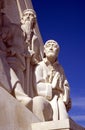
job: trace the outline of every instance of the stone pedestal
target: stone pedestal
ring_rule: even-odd
[[[85,130],[85,128],[82,127],[76,124],[73,120],[69,119],[57,121],[56,122],[52,121],[46,122],[40,122],[40,121],[35,115],[19,102],[12,96],[6,91],[2,88],[0,86],[0,130]]]
[[[64,119],[66,120],[61,120],[54,122],[55,121],[44,122],[40,123],[42,122],[36,123],[32,123],[32,130],[85,130],[85,128],[82,127],[77,124],[71,119]]]

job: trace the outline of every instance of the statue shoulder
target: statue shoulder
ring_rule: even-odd
[[[36,68],[40,68],[44,69],[45,64],[44,61],[40,61],[36,66]]]

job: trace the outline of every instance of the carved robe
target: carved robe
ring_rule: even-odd
[[[35,71],[36,83],[35,88],[38,96],[42,96],[47,100],[48,100],[52,107],[53,111],[53,119],[56,120],[68,118],[68,113],[67,115],[65,104],[68,104],[69,98],[69,85],[64,73],[64,72],[61,66],[58,62],[55,62],[52,66],[48,61],[47,62],[45,58],[43,61],[39,63],[40,64],[36,67]],[[55,82],[56,79],[57,81],[57,88],[55,89],[52,88],[52,81]],[[53,77],[54,79],[56,74],[57,76],[57,78],[53,81]]]

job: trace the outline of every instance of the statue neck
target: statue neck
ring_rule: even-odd
[[[49,64],[54,64],[56,62],[56,58],[50,57],[46,57],[47,61],[51,63]]]

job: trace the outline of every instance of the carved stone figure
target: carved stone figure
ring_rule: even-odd
[[[70,90],[68,82],[65,75],[62,67],[58,61],[58,55],[60,48],[57,42],[53,40],[49,40],[43,45],[42,39],[39,31],[35,12],[33,9],[31,0],[0,0],[0,96],[1,94],[0,103],[0,109],[1,113],[0,120],[0,129],[3,130],[7,129],[8,130],[16,129],[21,130],[19,129],[29,130],[44,129],[42,130],[51,129],[70,129],[74,130],[76,129],[80,129],[84,130],[84,128],[76,125],[71,119],[66,119],[70,117],[68,117],[68,112],[71,107]],[[44,49],[44,59],[43,56],[43,47]],[[46,121],[48,122],[41,122]]]
[[[25,68],[25,64],[24,51],[25,53],[24,45],[24,41],[22,36],[22,32],[21,30],[17,25],[10,23],[10,20],[9,23],[6,23],[7,19],[5,15],[5,14],[2,13],[1,16],[1,18],[3,21],[1,28],[1,37],[3,44],[5,47],[6,59],[9,65],[15,72],[20,80],[20,81],[24,81],[24,78],[22,74],[20,73],[24,71],[26,67]],[[1,47],[3,48],[2,44]]]
[[[27,9],[23,11],[21,22],[21,28],[22,28],[25,39],[25,43],[26,42],[28,49],[28,53],[29,51],[32,56],[33,54],[33,59],[30,59],[34,61],[30,61],[34,64],[36,64],[41,60],[40,49],[40,43],[39,43],[37,35],[35,31],[36,21],[36,14],[34,10],[32,9]]]
[[[31,109],[30,104],[32,103],[32,99],[28,97],[30,96],[31,97],[35,95],[33,95],[33,91],[32,82],[33,84],[32,78],[34,69],[34,65],[36,65],[41,59],[40,44],[38,40],[38,38],[35,32],[36,19],[36,15],[33,9],[27,9],[23,11],[21,22],[21,29],[19,25],[12,23],[11,22],[4,13],[2,13],[4,2],[5,1],[1,0],[0,7],[0,45],[1,43],[0,50],[0,60],[1,64],[0,73],[0,83],[5,89],[11,93],[13,92],[13,93],[17,100],[21,102],[26,106]],[[27,93],[28,95],[24,94]],[[3,78],[4,80],[4,81],[2,80]]]
[[[23,37],[21,28],[18,27],[18,25],[12,24],[9,19],[5,16],[5,14],[1,12],[1,10],[3,7],[3,1],[1,0],[0,7],[0,67],[0,86],[4,87],[8,92],[12,94],[13,90],[14,91],[14,95],[18,101],[22,102],[23,104],[27,106],[27,104],[29,109],[30,105],[29,103],[31,100],[32,99],[28,97],[24,92],[24,87],[23,89],[24,83],[24,72],[26,68],[25,63],[25,57],[26,49],[24,43],[24,37]]]
[[[50,119],[56,120],[60,120],[68,118],[67,109],[66,111],[66,106],[68,106],[70,99],[69,94],[70,90],[68,82],[65,76],[63,68],[61,66],[58,61],[59,46],[57,42],[53,40],[49,40],[45,43],[44,48],[45,58],[39,63],[35,70],[35,74],[36,82],[35,88],[38,96],[33,99],[34,104],[33,105],[33,111],[37,117],[38,116],[41,120],[52,120]],[[37,104],[39,104],[38,108],[37,105]],[[49,112],[49,117],[48,115]],[[53,110],[53,114],[52,112]]]
[[[3,0],[1,0],[0,3],[0,85],[6,89],[10,94],[12,89],[10,82],[10,73],[9,72],[10,68],[7,62],[6,57],[6,47],[4,43],[3,42],[3,38],[5,35],[5,31],[3,35],[3,28],[2,27],[4,19],[8,22],[6,23],[9,23],[9,21],[4,15],[1,11],[3,7],[4,3],[3,4]],[[5,25],[7,24],[5,23],[4,23]]]
[[[27,9],[23,11],[21,21],[21,28],[23,31],[23,33],[25,40],[26,45],[28,49],[29,56],[27,56],[26,61],[26,77],[25,92],[32,97],[33,97],[33,86],[32,88],[33,84],[32,85],[33,81],[33,77],[34,65],[38,64],[38,63],[42,58],[41,54],[40,45],[37,35],[35,31],[36,21],[36,14],[34,10],[32,9]]]
[[[0,45],[1,43],[0,50],[0,60],[1,64],[0,79],[0,84],[11,93],[13,89],[15,98],[29,108],[31,111],[32,109],[32,100],[30,97],[34,97],[33,99],[33,112],[42,120],[56,120],[61,119],[68,118],[68,115],[66,111],[66,106],[68,106],[69,100],[69,87],[68,82],[64,74],[64,72],[62,68],[56,60],[57,57],[58,59],[59,46],[54,40],[50,40],[46,42],[45,46],[44,54],[45,52],[45,58],[41,61],[42,59],[39,41],[35,31],[36,21],[36,14],[34,10],[32,9],[27,9],[23,11],[21,21],[21,29],[20,26],[12,23],[10,21],[1,10],[3,7],[3,1],[1,2],[0,11]],[[36,104],[39,103],[39,109],[36,109]],[[39,63],[35,70],[34,72],[34,70],[35,66]],[[6,79],[5,80],[5,83],[3,82],[2,78]],[[34,80],[33,76],[35,71],[35,78]],[[36,81],[36,84],[34,84],[34,81]],[[63,108],[63,111],[60,109]],[[35,94],[34,96],[34,92],[35,90]]]

